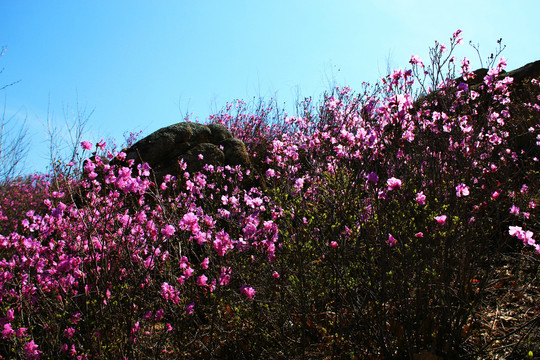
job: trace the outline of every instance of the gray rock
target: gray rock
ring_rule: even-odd
[[[205,125],[188,122],[182,122],[162,128],[142,139],[126,150],[127,160],[134,160],[136,164],[147,162],[153,170],[153,174],[158,182],[167,174],[176,175],[182,175],[178,162],[183,158],[187,165],[186,171],[191,173],[202,170],[205,164],[210,164],[216,166],[222,166],[229,165],[233,166],[240,165],[246,168],[251,169],[250,159],[243,141],[235,139],[227,128],[218,124]]]

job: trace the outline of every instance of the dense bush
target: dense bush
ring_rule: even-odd
[[[539,246],[533,238],[538,229],[539,172],[535,137],[540,133],[537,79],[531,79],[518,90],[535,96],[525,105],[514,98],[512,79],[496,77],[506,64],[503,58],[488,72],[481,87],[443,77],[437,89],[418,99],[411,97],[415,79],[423,85],[422,73],[432,74],[416,55],[411,58],[412,70],[396,70],[375,87],[358,94],[345,87],[325,95],[318,109],[306,98],[301,116],[289,117],[263,105],[250,115],[240,101],[209,119],[227,125],[249,148],[257,175],[264,178],[264,187],[247,189],[241,186],[246,169],[208,166],[203,171],[153,184],[148,165],[110,167],[97,156],[84,162],[84,177],[10,184],[1,191],[14,201],[1,203],[4,224],[0,238],[0,353],[7,357],[46,358],[190,358],[271,359],[310,358],[411,358],[426,351],[450,358],[484,356],[490,348],[472,340],[479,330],[475,319],[505,253],[523,252],[538,271]],[[474,76],[465,58],[461,67],[462,80]],[[461,42],[460,31],[451,38],[449,53]],[[431,56],[438,56],[447,49],[438,43]],[[86,152],[94,146],[83,141]],[[123,152],[108,156],[124,157]]]

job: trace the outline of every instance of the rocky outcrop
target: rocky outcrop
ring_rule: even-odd
[[[540,77],[540,60],[533,62],[515,70],[504,73],[502,77],[510,76],[514,78],[514,83],[520,83],[524,80]]]
[[[509,76],[513,78],[514,84],[521,84],[525,80],[527,80],[540,77],[540,60],[527,64],[517,69],[507,72],[503,70],[499,75],[498,79],[502,79]],[[475,88],[484,83],[484,77],[488,74],[488,69],[481,68],[472,72],[476,75],[474,78],[468,80],[467,82],[471,87]],[[462,83],[464,78],[460,77],[456,79],[456,84]]]
[[[246,169],[251,169],[250,159],[245,146],[241,140],[234,138],[227,128],[218,124],[205,125],[189,122],[182,122],[162,128],[158,130],[137,142],[125,151],[128,160],[132,159],[137,163],[147,162],[152,169],[156,180],[160,181],[166,174],[181,175],[178,163],[183,158],[187,166],[186,171],[192,173],[202,170],[205,164],[220,166],[228,165],[233,166],[240,165]]]

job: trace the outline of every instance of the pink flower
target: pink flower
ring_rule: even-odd
[[[470,194],[469,189],[469,187],[462,183],[456,187],[456,195],[459,197],[467,196]]]
[[[521,227],[517,226],[509,226],[509,235],[514,236],[523,241],[523,244],[533,246],[537,249],[537,253],[540,248],[533,238],[534,234],[533,232],[528,230],[524,231]]]
[[[7,312],[5,320],[7,320],[9,322],[13,321],[15,317],[14,316],[14,309],[9,309]],[[31,216],[33,215],[28,215]]]
[[[401,184],[402,184],[401,180],[394,177],[391,178],[387,180],[388,190],[401,189]]]
[[[134,334],[138,332],[140,328],[140,323],[138,322],[136,322],[131,330],[131,333]]]
[[[499,71],[500,71],[506,68],[507,64],[507,62],[503,55],[501,56],[498,63],[497,67]]]
[[[187,314],[193,314],[194,312],[195,303],[193,302],[191,303],[185,307],[185,310]]]
[[[191,267],[189,267],[185,269],[183,273],[186,277],[187,278],[191,277],[193,275],[194,271]]]
[[[442,215],[435,217],[435,219],[440,225],[444,225],[446,222],[447,216],[445,215]]]
[[[9,339],[15,332],[12,328],[11,323],[7,323],[5,324],[4,325],[2,331],[1,331],[3,340],[4,339]]]
[[[32,340],[31,340],[24,346],[24,350],[27,357],[27,359],[37,359],[42,352],[38,350],[37,351],[38,345]]]
[[[98,147],[102,150],[104,150],[106,145],[106,143],[102,138],[100,142],[98,142],[97,147]]]
[[[26,336],[26,332],[27,328],[22,327],[16,330],[16,336],[19,338],[24,337]]]
[[[278,279],[280,276],[280,274],[276,271],[274,271],[272,275],[274,279]]]
[[[147,311],[143,317],[144,320],[150,320],[153,316],[153,315],[152,311]]]
[[[209,259],[207,256],[201,263],[201,268],[203,269],[207,269],[209,265]]]
[[[188,267],[188,260],[186,256],[182,256],[179,262],[179,267],[182,269],[184,269]]]
[[[421,67],[424,67],[424,65],[421,58],[420,57],[416,55],[412,55],[410,61],[409,61],[411,65],[417,64]]]
[[[192,212],[187,212],[180,221],[179,224],[181,229],[184,230],[188,230],[192,232],[193,233],[198,232],[200,229],[198,224],[198,220],[199,220],[198,216]]]
[[[164,284],[163,282],[161,289],[162,289],[160,294],[164,300],[170,300],[174,303],[177,304],[180,302],[179,293],[177,289],[165,282]]]
[[[397,241],[393,236],[392,234],[389,234],[388,239],[386,242],[390,247],[393,247],[397,242]]]
[[[162,319],[164,314],[164,310],[162,309],[158,309],[160,310],[156,311],[155,318],[154,316],[155,321],[160,321]]]
[[[169,237],[173,235],[175,231],[175,227],[171,225],[167,224],[161,231],[161,232],[165,237]]]
[[[523,237],[523,243],[527,245],[533,246],[535,245],[535,241],[533,238],[534,233],[531,231],[528,230],[524,232]]]
[[[230,280],[230,276],[231,268],[229,267],[222,267],[220,276],[219,277],[219,284],[222,286],[226,286],[229,284]]]
[[[71,327],[70,327],[66,329],[65,328],[64,333],[67,338],[71,338],[73,337],[75,333],[75,329]]]
[[[243,285],[240,290],[241,293],[245,296],[251,299],[253,298],[255,294],[255,290],[251,287],[247,287],[246,285]]]
[[[330,244],[330,245],[332,248],[336,248],[338,245],[339,244],[335,241],[332,241]]]
[[[497,134],[492,134],[489,139],[489,140],[493,145],[497,145],[501,144],[502,140]]]
[[[207,286],[207,282],[208,278],[204,275],[202,275],[197,278],[197,285],[200,286]]]
[[[424,192],[418,192],[416,196],[416,202],[420,205],[425,205],[426,196],[422,193]]]
[[[81,141],[81,147],[85,150],[91,150],[93,146],[91,142],[87,141],[83,141],[82,143]]]
[[[272,177],[276,176],[275,175],[275,171],[272,169],[268,169],[266,172],[266,176],[271,178]]]
[[[519,207],[514,206],[516,205],[511,205],[513,206],[510,209],[510,213],[515,215],[518,216],[520,211]]]
[[[463,40],[461,36],[462,30],[458,29],[453,35],[453,39],[455,39],[457,44],[459,45],[463,43]]]
[[[423,238],[424,236],[423,232],[419,232],[415,234],[415,237],[419,238]]]
[[[512,236],[519,236],[519,234],[523,232],[522,228],[519,226],[509,226],[509,234]]]

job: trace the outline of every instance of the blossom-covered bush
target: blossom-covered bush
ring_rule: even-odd
[[[469,86],[467,80],[473,77],[468,60],[461,61],[461,80],[432,74],[435,65],[456,63],[451,51],[462,42],[459,30],[451,38],[449,48],[439,43],[432,51],[432,68],[425,67],[418,55],[411,58],[412,69],[396,70],[374,87],[357,94],[345,87],[326,94],[317,108],[306,98],[300,115],[292,117],[261,105],[251,116],[241,101],[208,119],[225,125],[246,144],[264,187],[242,188],[247,169],[206,166],[203,171],[176,178],[167,175],[161,184],[153,184],[148,164],[112,166],[95,155],[84,162],[81,179],[65,178],[1,188],[7,194],[27,194],[1,204],[3,227],[0,237],[0,355],[24,358],[130,358],[187,358],[282,359],[330,356],[357,358],[410,358],[426,350],[448,357],[470,357],[486,351],[484,345],[470,341],[476,329],[477,310],[485,298],[487,287],[505,252],[523,251],[538,263],[538,220],[536,208],[540,195],[537,151],[523,131],[537,138],[540,133],[538,97],[534,97],[525,104],[516,104],[513,91],[539,94],[538,78],[516,88],[511,78],[497,77],[506,65],[503,58],[486,74],[480,87]],[[412,95],[415,86],[431,90],[417,99]],[[82,149],[88,153],[95,145],[83,141]],[[126,153],[107,154],[122,159]]]

